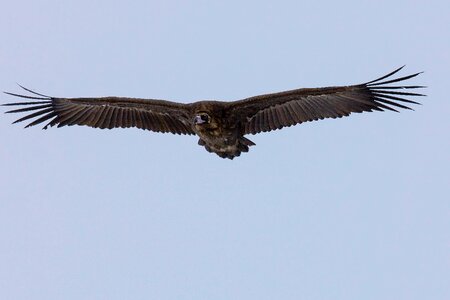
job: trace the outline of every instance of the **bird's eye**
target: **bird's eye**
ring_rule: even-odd
[[[202,116],[201,114],[201,118],[204,122],[208,122],[209,120],[209,116],[205,114],[203,114]]]

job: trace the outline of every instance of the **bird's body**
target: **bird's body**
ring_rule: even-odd
[[[231,102],[215,101],[202,101],[186,104],[163,100],[116,97],[88,98],[61,98],[42,95],[25,88],[24,89],[33,94],[29,96],[11,93],[6,94],[33,100],[29,102],[22,102],[3,104],[7,106],[26,106],[7,113],[32,112],[14,122],[19,122],[34,118],[38,118],[25,127],[49,121],[44,127],[52,126],[81,125],[105,129],[134,127],[159,132],[170,132],[176,134],[194,134],[200,137],[198,144],[205,147],[207,151],[215,153],[220,157],[232,159],[249,150],[255,144],[244,136],[279,129],[309,121],[313,121],[326,118],[339,118],[357,112],[391,110],[397,111],[392,107],[411,109],[399,102],[415,104],[419,103],[403,98],[405,96],[424,96],[421,94],[413,93],[406,90],[420,88],[424,86],[393,86],[389,84],[403,81],[415,77],[418,73],[390,80],[382,81],[398,72],[401,68],[375,80],[363,84],[347,86],[299,89],[257,96]]]
[[[229,102],[213,101],[200,101],[192,103],[191,110],[191,115],[195,116],[204,114],[210,117],[210,121],[203,124],[195,124],[193,128],[195,133],[200,137],[198,144],[205,147],[208,152],[213,152],[223,158],[233,158],[240,155],[243,152],[248,152],[250,146],[255,144],[244,137],[244,130],[242,122],[232,114],[229,108]]]

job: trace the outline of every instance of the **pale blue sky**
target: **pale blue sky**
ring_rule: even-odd
[[[71,97],[108,95],[170,99],[185,102],[206,99],[233,100],[259,94],[295,88],[353,84],[368,81],[406,64],[403,74],[426,71],[410,83],[430,86],[414,112],[357,114],[344,119],[316,122],[250,137],[257,145],[234,161],[220,159],[197,145],[197,138],[157,134],[136,129],[110,131],[79,127],[45,130],[10,124],[17,116],[0,114],[0,299],[434,299],[450,299],[450,155],[450,101],[448,95],[450,62],[449,1],[126,1],[18,1],[3,2],[0,23],[0,90],[19,92],[16,82],[46,94]],[[12,101],[12,96],[2,95],[1,103]]]

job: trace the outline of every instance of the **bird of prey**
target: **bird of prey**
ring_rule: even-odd
[[[404,67],[401,67],[390,73],[377,79],[361,84],[353,85],[316,88],[304,88],[250,97],[245,99],[231,102],[215,101],[200,101],[187,104],[163,100],[117,97],[85,98],[66,98],[46,96],[21,86],[29,95],[4,92],[10,95],[27,99],[23,102],[18,102],[3,104],[5,106],[23,106],[6,113],[29,113],[13,123],[37,118],[25,127],[29,127],[48,121],[43,130],[53,125],[59,127],[77,125],[83,125],[104,129],[135,127],[156,132],[199,136],[198,144],[222,158],[232,159],[249,150],[255,144],[244,135],[266,132],[306,122],[327,118],[339,118],[355,113],[389,110],[397,112],[396,108],[412,109],[405,105],[420,103],[404,98],[414,96],[425,96],[411,91],[425,86],[404,85],[403,82],[420,74],[418,73],[398,78],[391,78]]]

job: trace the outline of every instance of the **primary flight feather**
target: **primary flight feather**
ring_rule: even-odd
[[[231,102],[215,101],[202,101],[186,104],[163,100],[116,97],[86,98],[62,98],[43,95],[21,86],[29,95],[25,95],[6,92],[6,94],[30,100],[30,101],[3,104],[3,106],[22,106],[5,113],[30,113],[14,122],[15,123],[36,118],[25,127],[45,123],[44,129],[53,126],[83,125],[104,129],[135,127],[157,132],[194,135],[199,135],[198,144],[205,147],[207,151],[216,153],[219,157],[232,159],[249,150],[255,144],[243,135],[256,134],[306,122],[327,118],[339,118],[354,113],[389,110],[396,111],[396,108],[410,109],[407,105],[420,103],[404,98],[425,95],[409,91],[425,87],[414,85],[395,85],[421,74],[417,73],[399,78],[389,79],[403,68],[402,67],[382,77],[359,85],[317,88],[305,88],[257,96]]]

